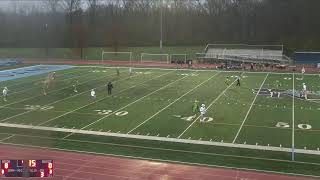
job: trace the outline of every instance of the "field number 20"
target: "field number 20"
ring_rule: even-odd
[[[308,130],[312,129],[312,126],[308,124],[298,124],[297,127],[303,130]],[[288,123],[284,122],[278,122],[276,125],[276,127],[281,128],[290,128],[290,125]]]
[[[100,115],[107,115],[113,113],[113,111],[111,110],[93,110],[96,112]],[[115,115],[118,116],[124,116],[128,114],[128,112],[126,111],[118,111],[120,112],[116,112]]]

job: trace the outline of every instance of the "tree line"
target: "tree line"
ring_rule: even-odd
[[[105,46],[111,46],[116,49],[123,46],[158,46],[160,38],[160,17],[162,13],[163,27],[163,45],[204,45],[208,43],[237,43],[260,44],[283,44],[290,49],[309,50],[320,50],[320,15],[319,10],[320,0],[43,0],[34,2],[36,6],[26,6],[18,1],[14,1],[7,6],[15,6],[10,10],[0,9],[0,47],[73,47],[77,48]]]

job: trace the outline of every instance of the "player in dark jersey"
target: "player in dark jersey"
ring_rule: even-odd
[[[240,76],[236,76],[236,80],[237,82],[236,86],[240,86]]]
[[[107,85],[108,95],[111,95],[112,94],[112,90],[113,86],[112,82],[109,82]]]

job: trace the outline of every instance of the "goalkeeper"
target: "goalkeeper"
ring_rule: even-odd
[[[195,100],[193,106],[192,107],[192,111],[195,117],[199,111],[199,101]]]

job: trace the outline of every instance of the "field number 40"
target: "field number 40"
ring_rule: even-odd
[[[303,130],[308,130],[312,129],[312,126],[308,124],[298,124],[297,127]],[[278,122],[276,125],[276,127],[281,128],[290,128],[290,125],[288,123],[284,122]]]
[[[197,118],[195,117],[197,116],[190,116],[188,117],[183,117],[180,119],[188,121],[192,121]],[[213,118],[211,117],[204,117],[203,121],[205,122],[209,122],[213,121]]]

